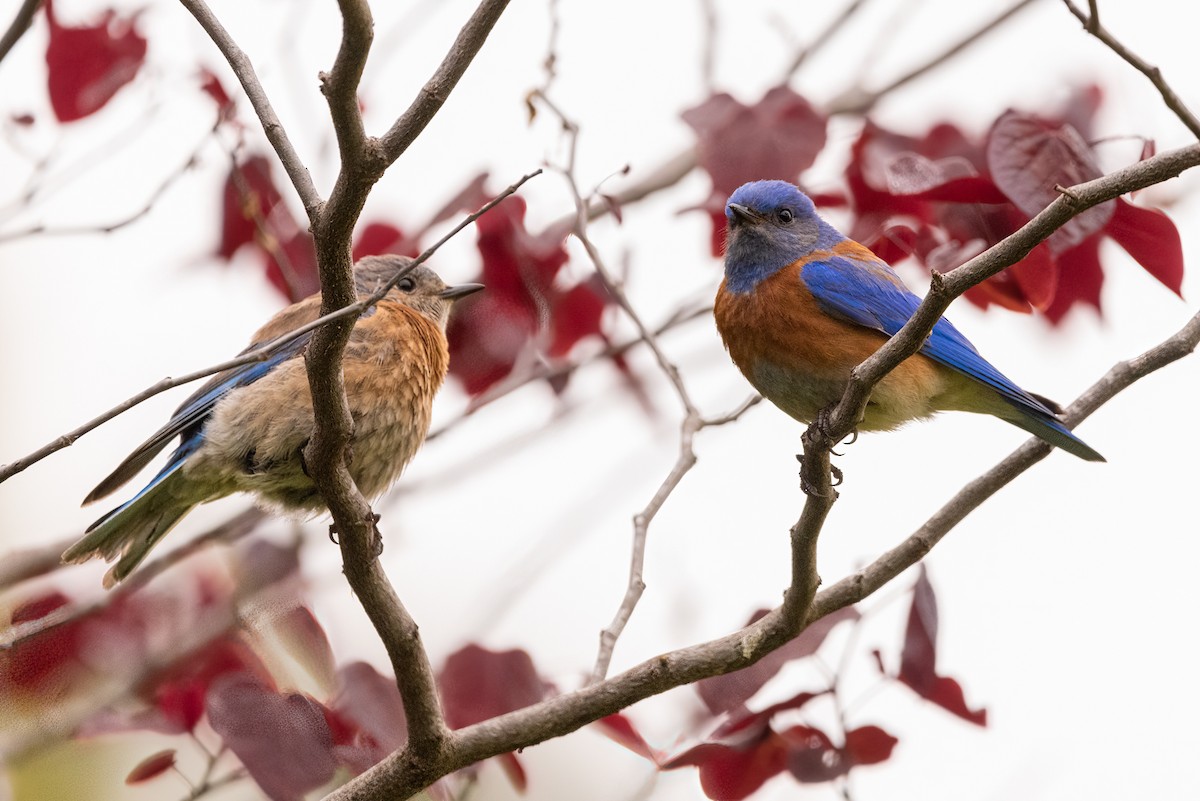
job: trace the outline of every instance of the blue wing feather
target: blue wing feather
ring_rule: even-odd
[[[922,301],[902,284],[891,268],[881,262],[865,262],[834,256],[804,266],[800,277],[823,310],[836,317],[892,336],[900,330]],[[1041,417],[1054,418],[1052,411],[1001,373],[981,356],[970,342],[946,318],[940,318],[919,352],[993,389],[1014,406]]]
[[[110,494],[137,474],[177,435],[182,435],[184,439],[164,471],[152,481],[152,486],[173,465],[177,469],[176,456],[186,450],[188,455],[200,444],[198,434],[201,426],[221,398],[233,389],[251,384],[263,377],[278,365],[300,353],[311,338],[311,332],[288,343],[263,361],[246,364],[218,374],[203,385],[179,407],[169,421],[136,449],[83,500],[86,504]],[[247,353],[265,344],[255,342],[242,352]],[[189,442],[194,439],[196,444],[188,451]]]

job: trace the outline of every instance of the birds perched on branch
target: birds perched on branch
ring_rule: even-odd
[[[864,246],[844,236],[816,214],[812,201],[794,185],[783,181],[757,181],[740,186],[730,197],[725,209],[728,224],[724,277],[716,296],[714,314],[718,331],[736,366],[763,396],[795,419],[807,423],[842,396],[852,369],[876,351],[910,319],[920,302],[889,265]],[[992,366],[948,320],[941,318],[917,354],[905,360],[875,386],[858,431],[889,430],[940,411],[955,410],[992,414],[1086,461],[1105,460],[1063,425],[1053,402],[1023,390]]]
[[[85,498],[85,505],[108,495],[130,480],[178,435],[181,439],[164,466],[136,496],[97,520],[61,557],[68,562],[81,562],[96,556],[117,561],[104,578],[108,588],[127,577],[161,538],[197,505],[240,491],[253,492],[263,504],[290,512],[310,513],[324,509],[324,501],[308,475],[303,454],[315,421],[303,353],[313,334],[309,331],[263,359],[216,374],[179,407],[170,420],[132,453]],[[354,423],[349,470],[361,493],[377,497],[397,479],[425,438],[429,428],[433,398],[446,376],[449,360],[445,329],[454,302],[483,288],[479,283],[449,286],[423,264],[406,273],[383,298],[360,314],[344,351],[342,363],[346,395]],[[319,318],[321,298],[318,293],[281,310],[254,335],[246,352],[253,351]],[[360,299],[375,293],[413,261],[406,257],[390,255],[365,257],[354,266],[355,289]]]

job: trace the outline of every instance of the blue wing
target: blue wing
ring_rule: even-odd
[[[884,263],[853,260],[838,255],[824,260],[807,264],[802,269],[801,278],[819,305],[826,313],[849,322],[879,331],[888,336],[896,334],[917,309],[920,299],[903,286],[898,276]],[[968,340],[946,319],[940,318],[920,350],[923,354],[991,388],[1018,409],[1041,418],[1054,418],[1053,412],[1039,400],[1016,385],[982,357]]]
[[[246,364],[215,375],[184,402],[166,424],[136,449],[84,499],[85,504],[109,495],[139,472],[177,435],[182,435],[182,441],[167,466],[143,492],[151,488],[164,475],[179,467],[183,459],[198,447],[200,428],[220,398],[233,389],[251,384],[263,377],[278,365],[299,354],[311,339],[311,331],[285,345],[263,361]],[[264,343],[254,343],[241,352],[246,353],[261,347]]]

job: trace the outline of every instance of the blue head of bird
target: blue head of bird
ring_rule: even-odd
[[[845,237],[817,215],[812,200],[793,184],[778,180],[763,180],[744,184],[731,195],[725,207],[727,226],[725,268],[727,291],[742,293],[751,291],[763,280],[799,259],[819,250],[830,248]]]

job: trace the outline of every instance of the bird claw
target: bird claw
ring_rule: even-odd
[[[373,556],[377,558],[382,555],[384,547],[382,534],[379,530],[377,525],[381,518],[380,514],[372,512],[369,517],[372,528],[372,546]],[[329,525],[328,535],[331,542],[340,546],[340,542],[338,538],[339,532],[335,523]]]

